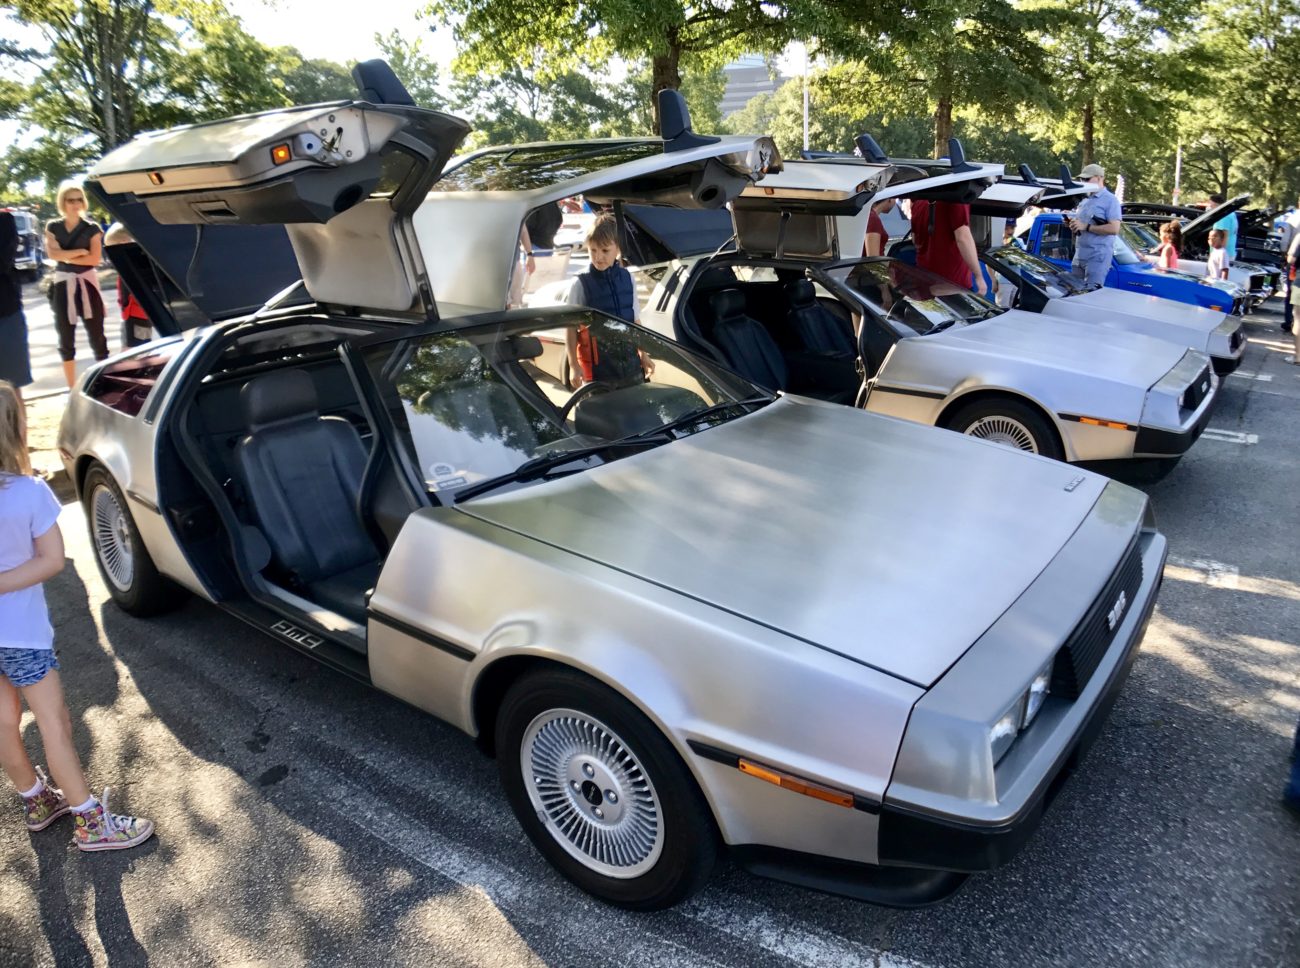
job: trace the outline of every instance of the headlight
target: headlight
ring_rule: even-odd
[[[1011,708],[996,721],[989,730],[989,740],[993,761],[995,766],[1009,749],[1019,733],[1023,720],[1025,696],[1021,695]]]
[[[1050,662],[1033,680],[1026,695],[1026,705],[1023,728],[1027,728],[1032,722],[1042,707],[1049,693],[1052,664]]]

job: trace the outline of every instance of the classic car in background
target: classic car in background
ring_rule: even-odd
[[[1234,260],[1229,266],[1228,281],[1239,287],[1246,296],[1244,306],[1247,311],[1255,309],[1278,291],[1281,281],[1281,269]],[[1155,261],[1157,249],[1160,243],[1158,226],[1126,221],[1121,226],[1121,237],[1130,247],[1147,261]],[[1203,249],[1186,245],[1180,254],[1178,270],[1199,277],[1203,277],[1208,273],[1207,254]],[[1188,253],[1188,257],[1182,258],[1183,253]]]
[[[1224,203],[1223,209],[1233,208],[1238,214],[1238,250],[1233,257],[1261,266],[1280,267],[1285,258],[1275,234],[1274,215],[1269,209],[1246,209],[1235,204],[1239,199],[1233,198]],[[1122,207],[1124,221],[1145,225],[1157,231],[1160,223],[1176,219],[1187,225],[1207,213],[1207,207],[1181,206],[1147,202],[1125,202]],[[1203,259],[1208,254],[1207,230],[1193,241],[1194,248],[1190,253],[1195,259]],[[1221,211],[1209,222],[1210,226],[1227,212]],[[1249,199],[1249,195],[1238,198]]]
[[[1248,295],[1240,286],[1228,280],[1212,280],[1184,271],[1162,269],[1145,260],[1121,237],[1117,236],[1114,243],[1113,264],[1105,283],[1107,287],[1169,299],[1238,316],[1248,307]],[[1070,269],[1074,253],[1073,234],[1066,223],[1064,213],[1044,212],[1036,217],[1020,236],[1027,250],[1064,269]]]
[[[365,100],[286,109],[139,136],[95,165],[86,188],[136,239],[128,268],[149,257],[170,283],[142,294],[156,313],[187,302],[212,323],[187,338],[167,338],[88,369],[71,396],[58,441],[108,589],[122,607],[140,615],[166,606],[183,587],[313,657],[455,724],[497,757],[506,798],[534,844],[566,876],[602,899],[632,908],[665,908],[703,886],[721,849],[762,875],[884,903],[927,904],[1015,853],[1058,793],[1122,687],[1155,602],[1166,549],[1143,493],[1075,468],[913,424],[766,390],[646,329],[579,307],[462,314],[435,300],[430,274],[461,260],[466,230],[489,218],[502,237],[486,254],[508,271],[531,197],[507,212],[477,207],[471,185],[488,176],[502,189],[543,191],[565,172],[630,204],[723,206],[782,164],[769,139],[694,136],[676,94],[662,99],[665,138],[555,146],[462,162],[446,205],[424,201],[467,125],[415,106],[382,63],[355,69]],[[591,339],[613,369],[574,394],[552,375],[555,332]],[[258,285],[203,286],[248,271]],[[266,305],[246,312],[257,287]]]
[[[45,251],[43,227],[33,212],[23,209],[5,208],[14,217],[18,235],[17,252],[15,258],[15,267],[21,279],[30,282],[38,281],[44,270]]]

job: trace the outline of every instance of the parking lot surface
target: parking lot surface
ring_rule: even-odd
[[[951,901],[920,911],[889,910],[792,888],[723,868],[705,893],[671,912],[639,916],[604,906],[571,887],[532,850],[505,803],[493,764],[466,737],[428,716],[322,668],[197,599],[161,619],[135,620],[113,607],[97,573],[78,506],[63,513],[70,566],[47,587],[76,735],[93,784],[113,783],[113,809],[151,816],[159,834],[141,849],[87,856],[72,848],[66,822],[30,836],[14,811],[0,829],[0,965],[232,965],[883,966],[1279,966],[1300,965],[1300,822],[1278,805],[1300,703],[1300,370],[1282,362],[1290,347],[1269,311],[1249,322],[1251,342],[1240,372],[1228,378],[1210,430],[1168,478],[1148,488],[1172,551],[1160,603],[1128,684],[1094,748],[1023,853],[1005,868],[973,878]],[[29,715],[24,730],[34,751],[38,737]]]

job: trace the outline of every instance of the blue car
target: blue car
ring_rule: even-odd
[[[1239,286],[1227,280],[1212,280],[1183,271],[1162,269],[1143,260],[1122,237],[1115,237],[1113,265],[1105,280],[1105,286],[1169,299],[1188,304],[1239,315],[1245,307],[1245,294]],[[1062,268],[1070,268],[1074,253],[1074,239],[1062,213],[1046,212],[1037,216],[1023,240],[1029,251]]]

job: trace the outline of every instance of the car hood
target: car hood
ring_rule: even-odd
[[[832,404],[785,397],[748,416],[580,474],[458,506],[468,514],[681,593],[921,686],[934,683],[1029,586],[1075,532],[1107,484],[1105,479],[1069,466],[955,434]]]
[[[1018,310],[1009,311],[975,324],[958,326],[926,339],[934,339],[1007,358],[1094,375],[1102,379],[1147,389],[1160,380],[1181,358],[1186,349],[1168,342],[1132,333],[1114,331],[1099,340],[1096,328],[1089,324],[1054,318]]]
[[[1099,313],[1115,313],[1152,319],[1171,326],[1176,326],[1192,333],[1207,335],[1222,325],[1228,314],[1222,311],[1177,302],[1156,296],[1139,294],[1107,287],[1103,287],[1091,291],[1075,294],[1066,298],[1071,303],[1084,306]]]

